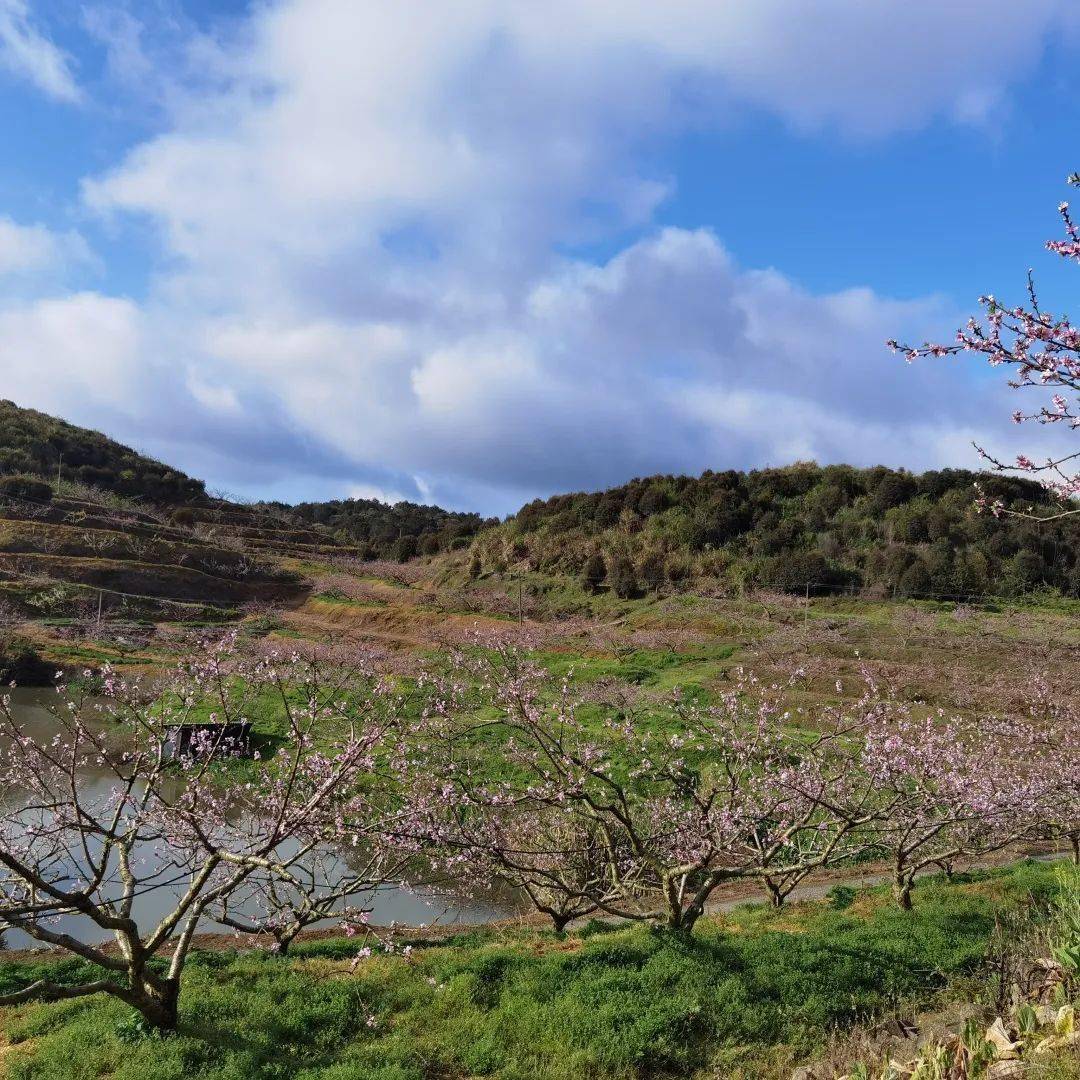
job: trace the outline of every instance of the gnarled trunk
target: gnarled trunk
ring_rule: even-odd
[[[178,1004],[180,985],[179,979],[158,978],[147,974],[133,975],[129,986],[119,996],[138,1011],[151,1026],[163,1031],[176,1031],[178,1023]]]
[[[567,914],[550,911],[549,916],[552,921],[555,933],[560,935],[564,933],[565,928],[572,918]]]
[[[768,893],[771,906],[778,909],[784,905],[786,897],[786,893],[781,886],[767,876],[763,878],[763,882]]]
[[[893,894],[897,904],[903,911],[912,910],[913,905],[912,896],[913,879],[911,874],[904,870],[898,870],[895,875],[893,886]]]

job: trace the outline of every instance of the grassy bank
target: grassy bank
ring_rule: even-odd
[[[1043,864],[1022,863],[1007,869],[921,884],[914,912],[898,912],[881,890],[836,891],[832,899],[779,912],[755,906],[703,921],[691,939],[653,933],[644,928],[594,925],[562,938],[530,929],[491,928],[416,944],[411,956],[377,954],[352,966],[358,943],[326,940],[300,946],[286,959],[259,953],[200,953],[192,964],[181,1001],[181,1033],[166,1040],[143,1035],[124,1005],[102,998],[10,1009],[0,1015],[0,1075],[12,1080],[63,1080],[167,1078],[342,1080],[415,1080],[488,1076],[506,1080],[718,1076],[740,1079],[781,1077],[824,1045],[832,1031],[894,1012],[910,1014],[953,994],[968,997],[991,990],[984,963],[998,921],[1012,912],[1036,913],[1058,887],[1053,869]],[[0,993],[43,976],[74,981],[81,965],[74,961],[0,964]]]

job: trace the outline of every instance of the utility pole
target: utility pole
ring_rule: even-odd
[[[57,495],[60,495],[63,454],[61,450],[59,457],[57,477],[56,490]]]
[[[97,625],[100,626],[102,618],[103,602],[103,591],[99,589],[99,599],[97,613]]]

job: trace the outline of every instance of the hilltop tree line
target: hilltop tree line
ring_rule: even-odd
[[[452,512],[433,506],[402,501],[391,505],[369,498],[302,503],[289,507],[276,503],[267,506],[306,524],[321,526],[332,531],[343,541],[359,545],[365,558],[396,559],[403,562],[418,555],[431,555],[464,547],[484,527],[496,524],[474,513]]]
[[[178,470],[140,454],[96,431],[76,426],[38,411],[19,407],[9,400],[0,400],[0,476],[24,474],[54,480],[60,471],[61,477],[130,497],[141,497],[156,503],[175,504],[203,500],[206,494],[203,482],[189,477]]]
[[[563,495],[529,503],[498,529],[476,542],[474,564],[492,568],[524,561],[534,570],[576,574],[588,588],[606,587],[623,597],[708,575],[741,585],[759,584],[801,591],[808,583],[820,589],[852,588],[899,596],[1000,594],[1015,595],[1046,586],[1080,596],[1080,531],[1074,518],[1048,522],[1007,515],[1000,517],[975,512],[976,483],[986,497],[1012,511],[1046,510],[1055,505],[1043,486],[1021,478],[951,469],[915,474],[902,470],[799,463],[788,467],[753,471],[708,471],[700,476],[654,476],[602,492]]]

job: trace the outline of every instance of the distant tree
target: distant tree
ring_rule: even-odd
[[[440,549],[440,542],[436,533],[427,533],[421,539],[419,545],[419,550],[422,555],[429,556],[437,554]]]
[[[394,545],[394,557],[400,562],[405,562],[417,555],[418,548],[417,537],[413,535],[404,535],[397,540]]]
[[[475,580],[480,577],[483,569],[481,559],[479,555],[474,553],[470,559],[468,572],[470,579]]]
[[[660,485],[650,485],[643,493],[638,503],[638,512],[643,516],[647,517],[660,512],[665,509],[668,504],[667,493]]]
[[[585,588],[593,592],[597,591],[607,575],[607,567],[603,557],[599,552],[595,552],[587,558],[582,571],[582,583]]]
[[[619,553],[611,557],[608,573],[609,583],[614,594],[622,599],[629,599],[636,595],[638,587],[633,564],[627,556]]]
[[[800,592],[807,586],[831,586],[840,584],[842,576],[823,554],[817,551],[795,551],[781,556],[774,556],[764,561],[762,575],[763,583],[789,591]]]
[[[870,509],[875,513],[881,513],[893,507],[898,506],[910,499],[916,493],[916,484],[914,478],[904,473],[885,470],[878,483],[872,491]]]
[[[953,590],[959,594],[979,595],[988,592],[987,561],[984,555],[977,551],[961,552],[954,561],[953,572]]]
[[[693,568],[691,561],[686,555],[674,555],[668,557],[665,563],[665,574],[668,580],[675,583],[684,581],[692,576]]]
[[[654,550],[646,553],[641,562],[639,572],[641,580],[645,587],[651,591],[656,592],[664,585],[666,576],[665,571],[664,559],[662,554]]]
[[[618,522],[622,511],[625,497],[623,491],[617,489],[605,493],[597,504],[595,518],[597,525],[602,528],[612,527]]]
[[[1031,551],[1021,551],[1015,555],[1008,566],[1005,580],[1007,590],[1011,593],[1022,593],[1044,583],[1046,572],[1046,566],[1040,555]]]
[[[912,563],[901,575],[898,584],[898,591],[902,596],[915,597],[932,592],[933,586],[933,581],[925,563],[921,559]]]
[[[427,537],[434,537],[438,550],[455,550],[468,545],[469,540],[483,528],[493,526],[496,522],[482,520],[478,514],[451,512],[435,506],[401,502],[391,505],[372,499],[349,499],[320,503],[303,503],[288,507],[275,503],[266,505],[272,509],[286,511],[300,522],[320,524],[331,528],[343,542],[361,547],[362,557],[369,559],[395,558],[395,546],[399,537],[409,535],[416,537],[422,551]]]

